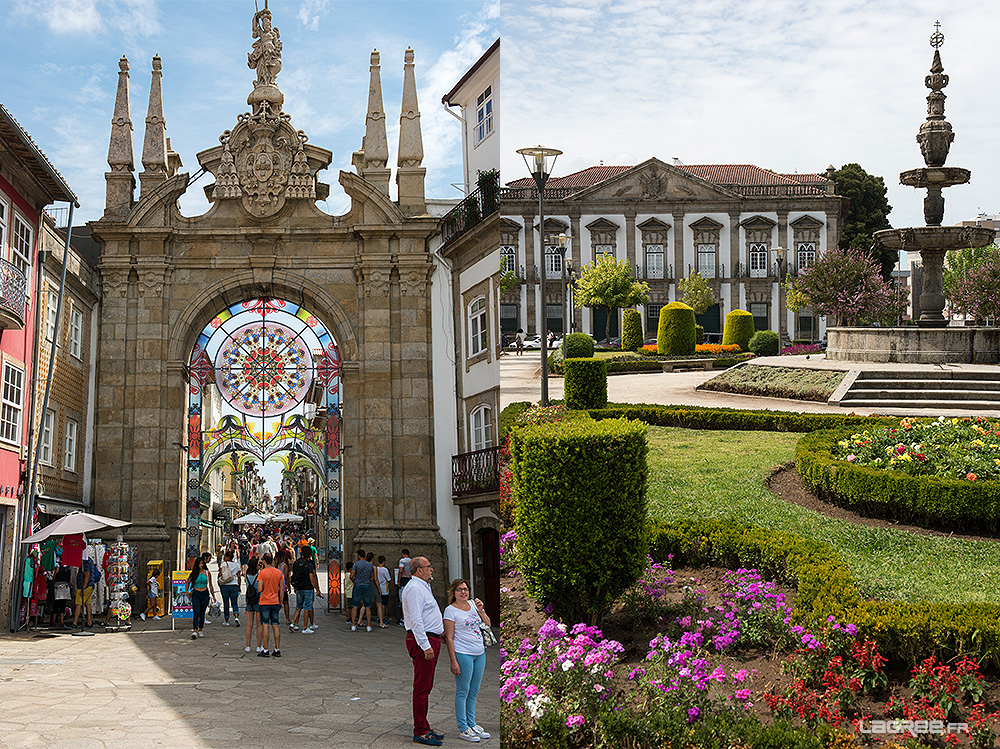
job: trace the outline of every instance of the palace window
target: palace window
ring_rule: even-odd
[[[651,303],[646,305],[646,329],[647,337],[651,337],[658,334],[659,317],[661,309],[664,305]]]
[[[501,253],[501,271],[505,273],[509,272],[516,273],[516,248],[512,245],[501,245],[500,249]]]
[[[697,258],[698,264],[697,269],[700,275],[704,278],[715,278],[716,274],[716,260],[717,244],[702,243],[697,245]]]
[[[650,218],[639,225],[642,235],[642,242],[644,250],[645,268],[645,277],[652,279],[662,279],[666,277],[665,253],[670,225],[655,218]]]
[[[48,410],[43,421],[41,445],[39,456],[41,462],[47,465],[52,465],[52,448],[53,438],[54,412]]]
[[[78,359],[82,359],[82,348],[83,314],[79,309],[72,307],[70,315],[69,338],[69,346],[70,354]]]
[[[664,279],[664,244],[645,244],[645,267],[646,271],[645,276],[652,279]]]
[[[71,472],[75,471],[76,459],[78,426],[77,422],[67,419],[66,426],[65,444],[63,469]]]
[[[749,305],[749,311],[753,317],[755,330],[769,330],[768,309],[768,304],[765,302],[751,302]]]
[[[469,308],[469,329],[470,333],[469,356],[475,356],[487,350],[488,342],[487,309],[485,297],[481,297],[472,302]]]
[[[800,242],[797,246],[797,267],[800,272],[812,266],[815,262],[816,256],[816,246],[815,242]]]
[[[562,278],[563,264],[562,248],[557,245],[546,245],[545,252],[545,271],[547,279]]]
[[[20,433],[23,402],[24,370],[5,362],[3,374],[3,390],[0,399],[0,440],[11,443],[20,444]]]
[[[489,86],[477,99],[477,120],[475,130],[475,144],[476,146],[488,137],[493,131],[493,113],[492,86]]]
[[[750,278],[762,278],[767,276],[768,264],[768,254],[769,248],[766,243],[749,243]]]
[[[484,405],[476,408],[472,413],[470,419],[471,423],[472,445],[472,450],[475,451],[492,447],[493,443],[492,420],[492,416],[491,409]]]

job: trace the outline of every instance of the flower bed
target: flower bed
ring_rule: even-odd
[[[822,353],[823,349],[821,345],[817,344],[795,344],[790,346],[786,347],[781,350],[780,355],[784,356],[807,355],[811,354]]]
[[[896,426],[856,433],[838,442],[831,452],[836,457],[860,466],[891,469],[918,476],[934,476],[971,481],[1000,479],[1000,421],[983,418],[940,418],[930,421],[919,421],[915,419],[902,419]]]

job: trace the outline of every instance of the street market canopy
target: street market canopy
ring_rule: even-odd
[[[52,536],[61,536],[82,533],[105,528],[117,528],[131,525],[130,522],[84,512],[79,511],[69,513],[24,539],[20,543],[38,543]]]
[[[234,524],[249,524],[262,525],[273,519],[273,515],[254,512],[239,518],[233,521]]]
[[[292,513],[280,513],[272,518],[273,521],[278,522],[301,522],[304,518],[303,516]]]

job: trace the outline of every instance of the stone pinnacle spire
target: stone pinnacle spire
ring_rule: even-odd
[[[143,171],[140,175],[140,198],[166,179],[168,168],[168,151],[165,122],[163,111],[162,86],[162,65],[160,57],[157,55],[152,58],[152,79],[145,128],[144,144],[142,154]]]
[[[424,190],[425,169],[421,167],[423,153],[419,111],[413,61],[415,56],[412,48],[407,48],[404,58],[404,76],[399,138],[397,182],[399,203],[401,210],[410,215],[421,214],[426,210]]]
[[[111,171],[106,173],[106,205],[105,216],[114,215],[122,215],[130,210],[135,186],[132,135],[132,126],[129,97],[129,67],[127,58],[123,56],[119,62],[120,70],[107,160]]]
[[[380,52],[373,50],[370,60],[370,81],[366,129],[362,147],[363,157],[363,175],[366,180],[376,185],[384,194],[389,195],[389,180],[391,172],[386,166],[389,158],[380,75]]]

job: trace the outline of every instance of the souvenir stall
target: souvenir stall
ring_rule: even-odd
[[[106,568],[108,600],[109,607],[105,627],[106,631],[130,630],[132,610],[129,601],[130,570],[128,561],[129,557],[129,548],[120,534],[109,547]]]

